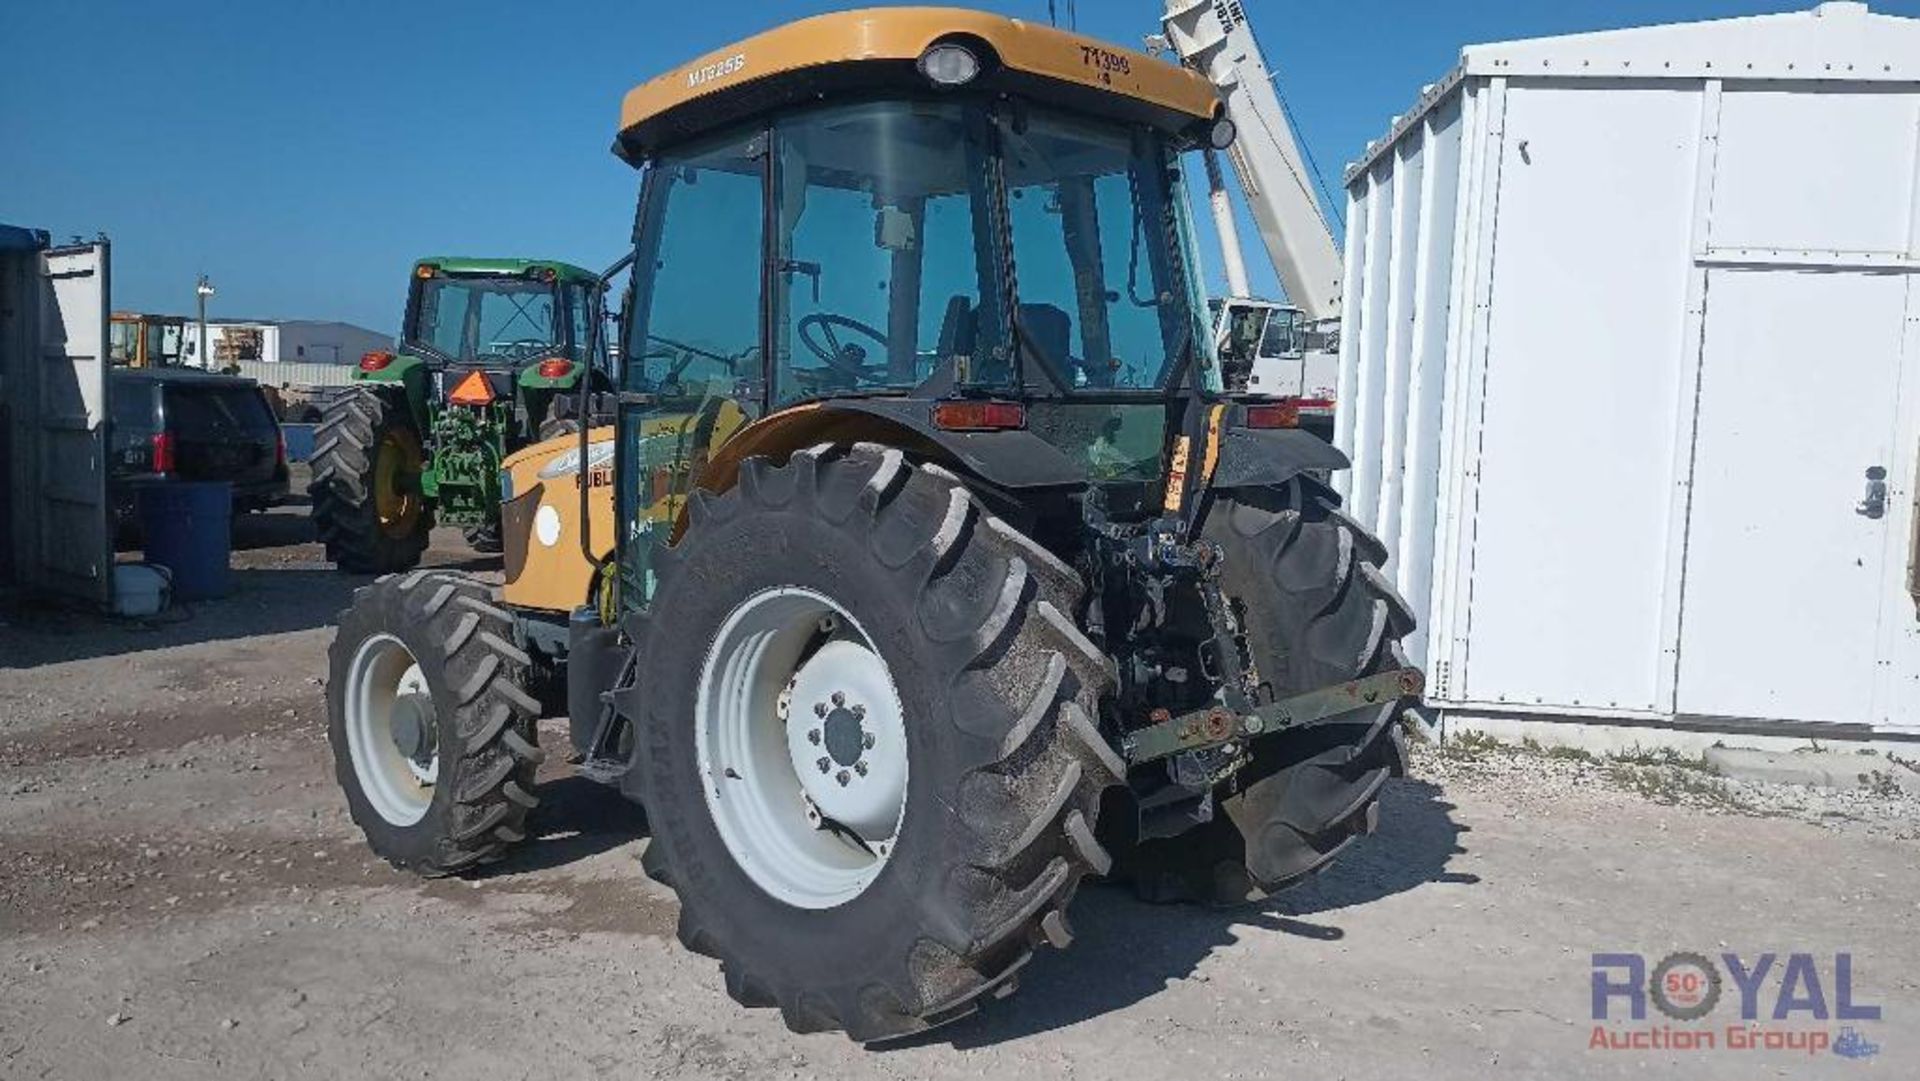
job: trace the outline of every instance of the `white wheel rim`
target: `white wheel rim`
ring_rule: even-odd
[[[365,640],[356,651],[349,668],[344,696],[346,741],[359,786],[373,808],[386,822],[402,827],[414,825],[424,817],[432,802],[439,762],[436,748],[423,762],[406,753],[395,740],[396,705],[407,695],[431,696],[425,677],[411,652],[397,637],[382,633]],[[425,718],[431,739],[431,716]]]
[[[700,782],[717,830],[739,867],[769,895],[800,908],[825,909],[850,901],[873,883],[893,849],[906,806],[908,759],[904,716],[890,670],[866,633],[844,608],[821,593],[795,586],[762,591],[739,604],[723,623],[705,659],[697,692],[696,756]]]

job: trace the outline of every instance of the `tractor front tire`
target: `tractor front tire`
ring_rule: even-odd
[[[328,730],[338,781],[347,796],[350,813],[377,854],[399,868],[430,877],[451,874],[494,859],[525,836],[527,815],[536,804],[534,772],[541,759],[535,727],[541,708],[526,689],[532,662],[513,642],[513,617],[494,602],[490,588],[468,576],[448,571],[424,570],[381,579],[356,591],[352,605],[342,613],[329,651]]]
[[[1365,530],[1339,510],[1337,496],[1316,481],[1301,476],[1282,486],[1217,492],[1203,526],[1203,535],[1223,552],[1222,586],[1237,614],[1261,682],[1261,699],[1268,701],[1406,666],[1399,640],[1414,627],[1411,611],[1379,570],[1387,554]],[[1325,868],[1350,842],[1375,828],[1379,791],[1388,777],[1404,771],[1405,750],[1398,717],[1412,702],[1397,698],[1253,741],[1253,761],[1216,791],[1213,820],[1183,834],[1144,842],[1122,855],[1122,868],[1142,897],[1156,901],[1193,900],[1221,906],[1259,899]]]
[[[316,431],[309,492],[312,518],[328,559],[346,571],[377,574],[407,570],[417,565],[427,545],[434,518],[418,485],[424,457],[420,441],[402,405],[382,393],[362,386],[331,401]]]
[[[1073,570],[986,510],[952,473],[907,462],[899,450],[866,444],[796,453],[784,466],[749,458],[736,487],[719,496],[693,495],[688,533],[660,557],[655,611],[673,614],[645,632],[639,670],[654,682],[618,705],[638,722],[634,775],[653,830],[644,865],[680,895],[679,939],[691,950],[720,959],[727,992],[746,1006],[777,1007],[794,1032],[841,1030],[862,1042],[915,1033],[969,1014],[985,994],[1006,995],[1037,942],[1069,943],[1065,910],[1082,876],[1106,872],[1111,861],[1093,835],[1102,792],[1122,781],[1125,766],[1095,728],[1099,697],[1111,688],[1110,662],[1076,629],[1069,614],[1083,587]],[[786,824],[866,785],[899,783],[898,808],[853,849],[839,819],[827,835]],[[835,666],[822,684],[812,675],[834,650]],[[873,720],[893,710],[892,728]]]

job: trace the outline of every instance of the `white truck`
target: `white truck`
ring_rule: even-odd
[[[1167,0],[1163,17],[1164,41],[1185,64],[1208,78],[1219,90],[1238,134],[1227,154],[1289,303],[1253,297],[1229,197],[1215,151],[1204,152],[1212,214],[1222,251],[1228,293],[1214,302],[1215,346],[1230,381],[1256,392],[1299,399],[1304,427],[1320,426],[1330,436],[1338,368],[1338,331],[1341,312],[1341,257],[1312,189],[1309,171],[1239,0]]]

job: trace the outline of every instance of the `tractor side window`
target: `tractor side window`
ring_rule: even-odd
[[[1068,387],[1087,389],[1147,389],[1162,386],[1190,329],[1185,289],[1169,259],[1165,221],[1170,195],[1166,164],[1154,141],[1143,133],[1052,116],[1036,110],[1026,124],[1005,126],[1005,170],[1022,334],[1027,351]]]
[[[993,305],[984,305],[980,251],[987,238],[983,129],[955,103],[884,102],[821,109],[782,120],[775,127],[774,181],[776,233],[773,252],[775,399],[780,403],[816,396],[914,388],[945,367],[957,382],[991,382],[1011,375],[1004,362],[992,371]]]
[[[624,379],[629,389],[675,398],[758,399],[763,214],[762,169],[750,134],[659,159],[650,169],[634,280],[638,283],[630,332],[624,336]]]

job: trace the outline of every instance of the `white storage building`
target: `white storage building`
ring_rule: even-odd
[[[213,368],[239,362],[302,364],[355,365],[366,352],[394,349],[393,337],[345,322],[314,320],[255,320],[221,319],[208,321],[208,350]],[[197,354],[197,325],[190,322],[186,330],[186,363],[201,367]]]
[[[1883,16],[1857,3],[1824,3],[1814,11],[1474,46],[1349,170],[1344,327],[1336,441],[1355,461],[1340,483],[1353,514],[1378,532],[1392,553],[1388,569],[1422,618],[1414,650],[1429,673],[1428,704],[1466,722],[1555,720],[1830,738],[1920,738],[1920,542],[1915,515],[1920,389],[1920,20]]]

